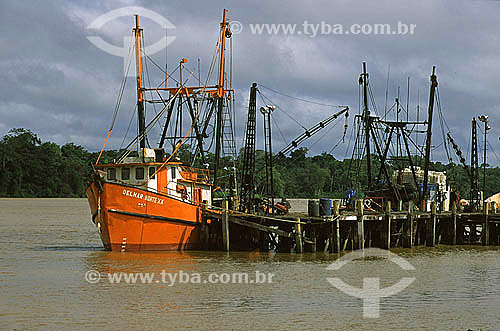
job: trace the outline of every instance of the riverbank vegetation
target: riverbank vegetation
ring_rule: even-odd
[[[52,142],[44,142],[32,131],[25,129],[13,129],[0,140],[0,197],[84,197],[91,163],[95,163],[99,153],[88,151],[81,146],[71,143],[60,146]],[[307,198],[320,197],[343,198],[351,187],[350,159],[338,160],[326,153],[308,157],[306,148],[298,148],[287,156],[278,156],[273,167],[275,195],[279,197],[294,197]],[[462,197],[468,197],[470,182],[463,167],[454,163],[444,164],[438,162],[431,164],[431,170],[446,171],[447,175]],[[486,197],[500,191],[500,167],[488,167],[486,173]],[[256,180],[258,193],[264,192],[264,184],[265,172],[263,151],[256,151]],[[105,151],[100,160],[104,163],[111,162],[119,156],[119,151]],[[181,160],[186,161],[192,158],[188,148],[182,148],[179,154]],[[361,184],[366,183],[366,170],[359,173]],[[213,159],[213,155],[208,154],[208,164]],[[482,188],[482,171],[481,171],[479,187]],[[393,172],[393,165],[388,164],[389,170]],[[229,173],[224,180],[230,182]],[[238,160],[238,167],[241,167],[242,160]],[[419,160],[414,161],[419,165]]]

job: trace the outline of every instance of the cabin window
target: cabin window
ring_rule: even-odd
[[[116,180],[116,168],[108,168],[107,172],[107,176],[108,180]]]
[[[143,167],[139,167],[135,169],[135,177],[137,180],[141,180],[144,179],[144,169]]]
[[[154,167],[149,167],[149,178],[151,179],[155,179],[155,174],[156,168]]]
[[[129,180],[130,178],[130,168],[122,168],[121,171],[121,179],[124,180]]]
[[[172,180],[175,180],[176,178],[176,167],[171,167],[171,176]]]

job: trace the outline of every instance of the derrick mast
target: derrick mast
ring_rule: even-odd
[[[263,117],[264,138],[265,152],[266,185],[266,192],[269,199],[270,197],[270,205],[268,201],[269,208],[266,208],[266,213],[270,211],[274,215],[274,201],[273,160],[272,146],[272,142],[271,113],[275,110],[275,106],[270,106],[268,105],[259,109]]]
[[[479,173],[478,152],[477,129],[477,123],[475,118],[472,118],[472,131],[471,154],[471,162],[470,166],[471,172],[471,183],[470,198],[471,204],[474,209],[478,209],[480,206],[479,192],[478,185]]]
[[[248,113],[243,160],[243,171],[241,179],[241,199],[240,210],[249,212],[250,213],[254,212],[255,182],[255,155],[256,149],[255,145],[256,139],[256,104],[257,84],[253,83],[250,90],[250,96]]]

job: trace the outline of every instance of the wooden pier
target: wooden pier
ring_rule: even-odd
[[[489,203],[485,203],[481,212],[458,212],[456,204],[452,206],[451,211],[440,212],[433,203],[430,211],[420,211],[411,202],[405,211],[394,211],[388,201],[383,212],[366,211],[363,200],[355,200],[355,211],[340,211],[340,200],[333,203],[332,216],[311,217],[306,215],[295,215],[277,216],[248,214],[227,209],[227,205],[218,212],[204,210],[203,217],[202,236],[205,240],[205,248],[211,250],[253,250],[302,253],[307,252],[323,252],[339,253],[346,250],[353,250],[371,247],[387,249],[398,247],[410,248],[416,246],[433,247],[437,245],[500,245],[500,213]]]

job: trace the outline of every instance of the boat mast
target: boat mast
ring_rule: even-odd
[[[435,74],[435,66],[433,66],[432,73],[431,78],[430,76],[431,83],[429,100],[428,113],[428,117],[427,130],[425,150],[424,171],[422,198],[426,201],[429,197],[428,182],[428,176],[430,160],[431,144],[432,127],[433,111],[436,87],[438,86],[437,78]]]
[[[363,62],[363,116],[365,128],[364,127],[365,133],[365,144],[367,164],[368,191],[371,191],[372,187],[371,161],[370,140],[370,131],[371,127],[370,116],[370,112],[368,106],[368,93],[367,89],[368,79],[368,75],[366,71],[366,62]]]
[[[219,52],[220,56],[219,67],[219,72],[216,95],[217,101],[216,129],[216,148],[215,153],[214,176],[214,188],[216,184],[218,179],[218,171],[220,160],[221,151],[222,135],[222,129],[223,105],[224,107],[223,100],[225,92],[224,86],[225,66],[225,38],[230,36],[230,32],[228,28],[228,22],[226,22],[227,9],[223,9],[223,20],[220,24],[220,47]]]
[[[135,37],[135,47],[136,65],[137,87],[137,101],[138,121],[139,148],[145,148],[145,126],[144,103],[143,97],[142,74],[141,51],[141,34],[142,30],[139,26],[139,16],[135,15],[136,26],[133,30]]]

